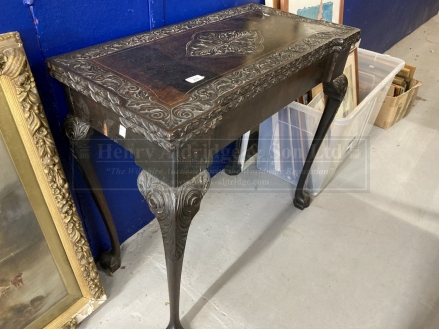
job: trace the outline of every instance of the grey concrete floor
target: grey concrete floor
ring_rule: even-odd
[[[417,66],[415,77],[422,81],[417,101],[410,115],[386,131],[374,126],[370,136],[370,191],[363,193],[336,191],[355,177],[354,160],[344,163],[327,189],[314,199],[310,208],[300,211],[292,205],[292,186],[251,166],[234,181],[222,173],[213,178],[213,186],[203,200],[201,210],[193,221],[188,239],[182,280],[181,315],[184,328],[198,329],[315,328],[354,329],[379,328],[388,329],[439,328],[439,68],[437,58],[439,51],[439,17],[436,16],[389,50],[389,54]],[[122,245],[124,269],[118,270],[112,278],[100,272],[109,300],[79,325],[79,329],[166,328],[169,310],[163,248],[158,224],[155,220]],[[239,182],[250,185],[243,189]]]

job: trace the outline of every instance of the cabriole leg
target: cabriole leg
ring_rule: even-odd
[[[304,185],[307,177],[317,153],[334,118],[346,93],[348,81],[345,75],[341,75],[329,83],[324,83],[324,93],[329,97],[325,107],[316,132],[302,170],[299,179],[295,193],[294,204],[298,208],[302,210],[310,205],[310,199],[309,195],[304,193]]]
[[[112,249],[103,253],[99,260],[103,269],[109,269],[110,273],[114,272],[119,268],[121,264],[120,243],[111,213],[108,206],[95,171],[89,156],[89,137],[93,134],[89,124],[74,116],[68,115],[65,120],[63,125],[65,134],[68,138],[70,143],[70,147],[73,155],[95,203],[97,206],[106,227],[111,243]]]
[[[183,329],[180,321],[179,312],[180,290],[181,276],[183,259],[187,236],[190,225],[193,218],[199,210],[201,201],[210,184],[210,174],[205,170],[184,184],[177,188],[173,188],[164,183],[145,171],[141,172],[138,178],[138,188],[148,203],[151,211],[155,214],[161,229],[164,246],[166,260],[168,284],[170,309],[170,321],[167,329]]]

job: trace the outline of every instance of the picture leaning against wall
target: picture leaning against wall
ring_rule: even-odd
[[[106,297],[80,220],[75,208],[48,123],[37,92],[32,74],[18,32],[0,34],[0,329],[41,328],[75,328],[79,322],[105,301]]]
[[[308,18],[321,20],[321,19],[332,22],[341,24],[343,15],[343,0],[330,0],[332,1],[324,0],[288,0],[288,11],[299,16],[303,16]]]

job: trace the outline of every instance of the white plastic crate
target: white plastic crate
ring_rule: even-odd
[[[400,59],[358,48],[359,90],[360,103],[346,118],[335,118],[319,150],[304,187],[310,194],[315,195],[319,194],[332,178],[338,166],[347,156],[370,132],[392,81],[396,74],[403,68],[405,63]],[[322,112],[308,106],[293,102],[260,125],[257,168],[271,173],[280,178],[296,185],[307,154],[322,114]]]

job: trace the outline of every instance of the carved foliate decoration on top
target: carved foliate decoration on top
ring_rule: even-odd
[[[104,292],[80,219],[77,213],[55,145],[39,96],[36,89],[35,82],[30,70],[18,33],[13,32],[3,35],[3,38],[16,39],[13,47],[0,48],[0,76],[6,76],[10,78],[27,123],[27,127],[35,145],[47,182],[58,208],[66,232],[73,247],[79,265],[89,290],[95,299],[105,297]]]
[[[313,20],[256,4],[248,4],[152,31],[125,38],[50,59],[48,63],[51,75],[60,81],[106,107],[111,109],[126,120],[130,121],[137,127],[143,130],[144,137],[163,146],[168,150],[178,147],[180,142],[194,137],[194,132],[207,125],[211,129],[220,122],[222,114],[300,70],[317,60],[334,52],[350,48],[359,38],[359,29],[335,24],[330,22]],[[174,106],[167,106],[158,102],[153,94],[135,83],[99,66],[94,59],[136,46],[142,45],[186,31],[250,12],[261,17],[273,15],[286,17],[307,24],[310,28],[322,26],[325,31],[315,33],[302,40],[298,40],[293,44],[262,57],[239,69],[196,87],[190,94],[188,100]],[[199,47],[194,38],[189,44],[187,51],[192,54],[230,55],[227,51],[233,48],[230,41],[225,48],[208,46]],[[229,30],[228,34],[208,36],[217,43],[222,38],[233,40]],[[259,37],[253,36],[259,45]]]
[[[138,187],[158,221],[161,229],[166,256],[171,260],[175,262],[179,260],[183,254],[190,225],[193,218],[199,210],[201,201],[210,184],[210,174],[205,170],[184,184],[177,188],[173,188],[164,183],[147,172],[143,171],[139,174],[138,181]]]
[[[173,25],[166,26],[162,28],[107,42],[90,48],[85,50],[79,50],[57,57],[55,61],[74,60],[84,60],[96,58],[104,56],[126,49],[144,44],[203,26],[228,19],[232,17],[247,13],[253,11],[258,11],[266,15],[275,15],[290,18],[302,22],[334,28],[334,35],[341,37],[349,34],[356,30],[354,28],[337,24],[323,20],[318,21],[293,14],[269,7],[252,3],[245,5],[236,7],[221,11]],[[359,39],[357,34],[353,39]]]
[[[187,56],[205,56],[210,57],[236,55],[247,55],[260,52],[264,49],[263,42],[263,37],[259,31],[245,30],[238,31],[232,30],[230,31],[204,31],[196,33],[192,36],[192,40],[187,44],[186,49]]]

